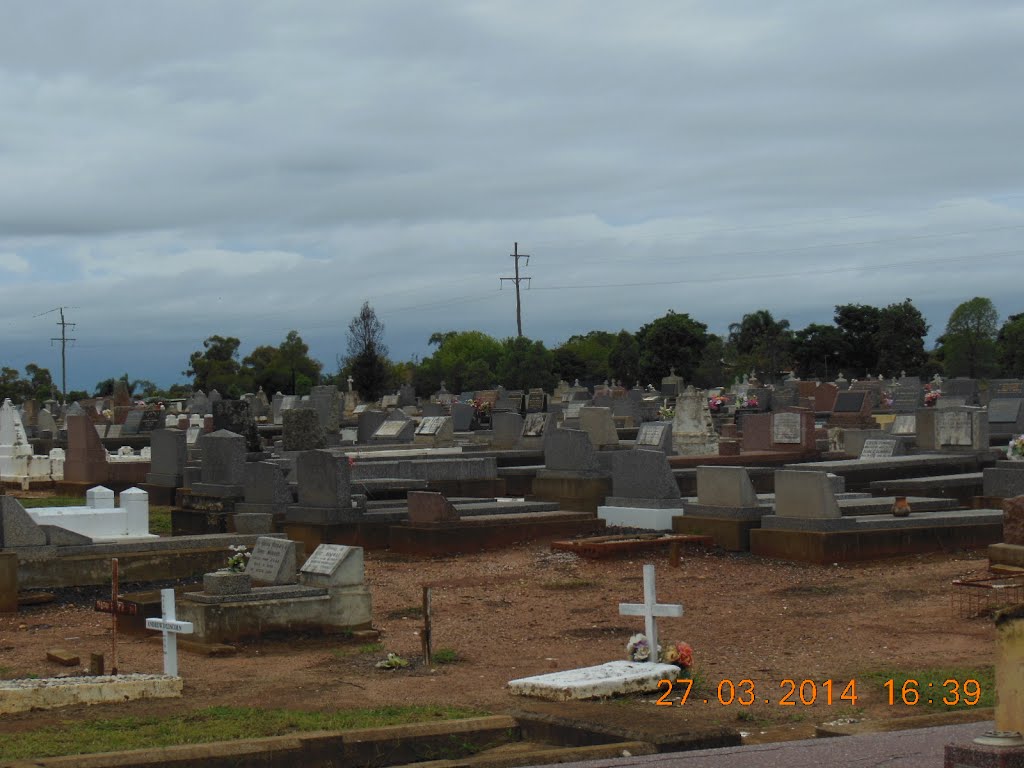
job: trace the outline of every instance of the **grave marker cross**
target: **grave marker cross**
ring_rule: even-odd
[[[164,667],[164,675],[178,677],[177,634],[190,634],[194,631],[192,622],[177,621],[175,609],[175,594],[173,589],[161,589],[161,618],[146,618],[146,628],[162,631],[163,635]]]
[[[620,615],[631,616],[643,616],[645,620],[645,632],[650,648],[649,662],[658,663],[658,642],[656,617],[681,617],[683,613],[683,606],[678,604],[659,604],[656,599],[655,576],[655,568],[653,564],[645,564],[643,570],[644,602],[639,604],[620,603],[619,608]]]

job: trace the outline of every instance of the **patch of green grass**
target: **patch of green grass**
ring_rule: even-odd
[[[66,755],[82,754],[276,736],[305,731],[338,730],[378,727],[417,722],[455,719],[477,716],[485,713],[467,708],[436,706],[393,706],[325,712],[312,712],[219,706],[162,718],[125,718],[62,723],[32,731],[6,734],[0,742],[0,760],[7,761]]]
[[[385,618],[394,620],[397,619],[422,618],[423,615],[422,606],[410,606],[388,612]]]
[[[449,648],[440,648],[432,653],[432,659],[435,663],[442,664],[452,664],[461,661],[461,657],[456,650]]]
[[[18,499],[24,509],[35,508],[61,507],[78,506],[86,506],[86,499],[82,497],[57,496],[48,498],[22,498]]]
[[[554,580],[541,583],[540,586],[544,589],[556,591],[567,591],[590,588],[597,585],[597,581],[579,578],[568,578],[570,579]]]
[[[384,647],[383,643],[377,642],[360,645],[356,647],[356,653],[361,654],[375,654],[383,651]]]
[[[168,536],[171,534],[171,508],[164,506],[151,506],[150,509],[149,525],[150,533],[155,535]]]
[[[980,707],[993,707],[995,703],[995,689],[994,668],[990,666],[977,667],[947,667],[900,669],[890,668],[872,671],[858,675],[858,696],[870,695],[874,701],[877,696],[887,704],[892,700],[891,706],[914,714]]]
[[[356,655],[378,654],[385,648],[381,642],[352,646],[337,648],[331,650],[331,654],[338,658],[344,658]]]

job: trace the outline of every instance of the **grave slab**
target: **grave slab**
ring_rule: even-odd
[[[657,690],[659,681],[665,679],[675,680],[680,674],[679,668],[673,665],[624,661],[615,661],[600,665],[513,680],[508,683],[510,692],[517,695],[530,696],[555,701],[575,700],[607,697],[622,694]]]

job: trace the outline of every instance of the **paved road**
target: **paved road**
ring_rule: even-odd
[[[573,763],[561,767],[614,768],[738,768],[942,768],[945,744],[956,742],[967,742],[995,726],[989,721],[968,724],[834,738],[826,738],[758,745]]]

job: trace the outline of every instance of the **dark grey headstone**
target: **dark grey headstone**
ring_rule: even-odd
[[[585,472],[596,471],[600,469],[595,450],[586,432],[580,430],[556,428],[547,430],[544,439],[544,451],[545,465],[548,470],[563,471],[578,471]]]
[[[374,434],[387,417],[385,412],[377,410],[365,410],[357,414],[357,443],[367,443],[371,441]]]
[[[680,499],[680,492],[665,453],[660,450],[641,449],[629,451],[616,451],[612,462],[613,496],[627,498],[668,499]]]
[[[472,405],[465,403],[453,403],[451,407],[451,413],[453,420],[453,424],[455,431],[468,431],[471,427],[474,414],[474,409]]]
[[[336,386],[332,385],[316,386],[311,389],[309,402],[316,413],[321,427],[326,433],[331,434],[338,432],[340,426],[339,415],[339,394]]]
[[[0,548],[8,549],[22,547],[43,546],[47,544],[47,537],[45,532],[28,514],[17,499],[3,494],[0,498]]]
[[[338,508],[351,509],[351,498],[350,467],[347,457],[335,455],[328,451],[314,450],[301,453],[296,461],[296,479],[298,487],[299,504],[304,506]]]
[[[667,454],[672,452],[672,421],[656,421],[640,424],[634,446],[639,449],[656,449]]]
[[[833,408],[833,413],[860,413],[864,406],[864,402],[867,392],[863,390],[851,391],[837,393],[835,404]]]
[[[249,404],[243,400],[212,400],[213,430],[225,430],[240,435],[244,438],[247,451],[256,453],[262,449],[256,423],[252,415]]]
[[[151,472],[146,476],[147,483],[168,487],[179,487],[182,482],[182,477],[187,453],[186,432],[176,429],[158,429],[153,432],[150,439],[151,449]]]
[[[244,482],[244,471],[246,451],[245,439],[240,435],[226,430],[219,430],[201,436],[199,440],[202,454],[202,483],[241,486]]]
[[[282,438],[284,451],[302,451],[322,449],[326,447],[326,440],[322,420],[318,412],[310,408],[299,408],[282,411]]]
[[[143,412],[139,410],[132,410],[127,413],[125,420],[122,426],[121,434],[126,435],[135,435],[139,433],[143,416]]]
[[[995,379],[990,382],[989,387],[989,399],[994,400],[1008,398],[1012,398],[1017,399],[1024,398],[1024,381],[1016,379]],[[943,392],[945,393],[946,389],[944,385]]]
[[[144,411],[141,416],[138,427],[139,433],[150,433],[156,430],[163,428],[165,423],[165,413],[159,409],[151,408]]]

